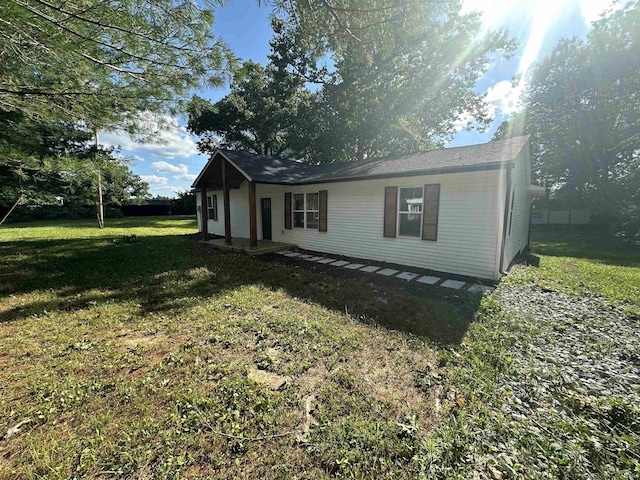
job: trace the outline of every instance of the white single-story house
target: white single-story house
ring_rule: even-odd
[[[478,145],[441,149],[394,157],[372,159],[356,162],[313,165],[287,159],[258,155],[241,151],[217,150],[192,185],[197,193],[199,231],[206,237],[210,234],[225,235],[225,243],[232,244],[232,237],[249,238],[251,247],[257,246],[258,240],[271,240],[290,244],[313,251],[379,261],[480,278],[496,280],[504,274],[514,259],[528,244],[532,198],[544,194],[544,189],[531,185],[530,144],[528,137],[516,137]]]

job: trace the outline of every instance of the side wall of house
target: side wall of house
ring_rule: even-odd
[[[530,150],[527,146],[521,150],[516,160],[515,166],[512,171],[512,180],[513,207],[510,203],[510,209],[507,227],[506,243],[504,252],[503,267],[506,269],[517,255],[523,251],[528,243],[528,239],[531,208],[531,201],[527,193],[529,187],[531,183],[531,169]]]
[[[261,198],[271,198],[272,210],[273,240],[297,245],[302,248],[320,252],[395,263],[457,274],[493,279],[497,278],[496,266],[499,255],[499,234],[503,218],[499,213],[504,202],[503,169],[472,172],[331,183],[301,186],[257,185],[257,205]],[[383,234],[385,187],[419,187],[426,184],[440,184],[440,192],[437,241],[429,241],[411,237],[385,238]],[[315,192],[328,190],[327,232],[296,228],[284,229],[284,209],[285,193],[300,193]],[[248,236],[248,214],[243,229],[232,220],[232,236]],[[261,212],[258,208],[258,237],[262,238]],[[246,205],[246,185],[241,198]],[[232,218],[236,215],[232,204]]]

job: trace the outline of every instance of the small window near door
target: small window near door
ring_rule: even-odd
[[[420,237],[422,223],[423,187],[411,187],[409,188],[399,188],[398,216],[399,218],[398,233],[401,236],[416,237]]]
[[[208,219],[211,220],[218,221],[217,195],[207,195],[207,211]]]

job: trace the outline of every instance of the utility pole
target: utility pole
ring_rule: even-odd
[[[98,165],[98,198],[97,211],[98,225],[99,229],[104,229],[104,219],[103,198],[102,191],[101,174],[101,170]],[[97,166],[97,160],[99,144],[98,132],[97,128],[94,127],[95,146],[96,148],[94,157],[94,161]]]

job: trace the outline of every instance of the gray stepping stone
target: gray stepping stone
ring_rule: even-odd
[[[298,258],[303,259],[308,259],[312,257],[312,255],[304,254],[306,255],[302,255]]]
[[[334,262],[330,264],[333,265],[331,266],[341,267],[349,264],[349,262],[341,260],[337,261]]]
[[[360,270],[360,271],[372,273],[373,272],[377,272],[375,271],[380,270],[380,267],[374,266],[367,266],[361,269]]]
[[[403,272],[395,276],[398,278],[404,280],[409,281],[413,279],[418,276],[418,274],[410,272]]]
[[[478,284],[474,284],[469,287],[468,291],[476,293],[480,293],[480,292],[484,293],[486,292],[491,293],[494,289],[494,287],[487,286]]]
[[[436,283],[440,280],[440,277],[432,276],[423,276],[416,280],[418,282],[426,284],[432,285]]]
[[[459,289],[467,282],[452,280],[446,280],[440,285],[443,287],[455,289]]]
[[[344,268],[355,270],[359,269],[365,266],[364,264],[354,263],[346,265],[345,264]]]
[[[313,262],[320,260],[321,260],[325,257],[318,256],[314,256],[305,260],[311,261],[315,261]]]
[[[301,255],[301,253],[295,252],[287,252],[289,253],[285,253],[284,256],[291,257],[296,257]]]
[[[321,260],[316,261],[318,262],[317,263],[323,264],[327,264],[332,262],[336,260],[332,258],[325,258]]]
[[[379,274],[386,276],[389,276],[397,274],[399,271],[393,269],[388,268],[377,271],[376,273]]]
[[[290,253],[290,251],[288,250],[283,250],[281,251],[277,251],[276,253],[280,255],[284,255],[288,253]]]

